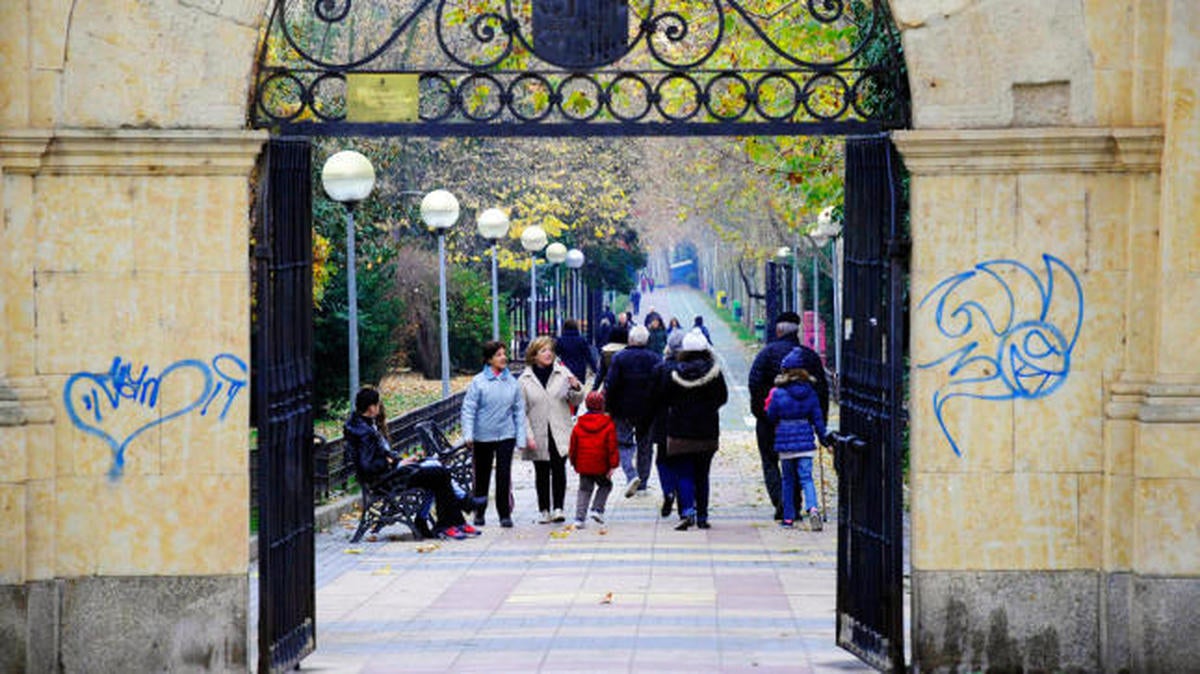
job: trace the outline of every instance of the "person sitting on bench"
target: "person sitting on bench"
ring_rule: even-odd
[[[355,396],[355,410],[344,424],[344,436],[356,458],[356,469],[360,479],[377,488],[387,488],[394,482],[402,482],[405,486],[423,488],[434,494],[436,513],[435,531],[440,537],[460,539],[481,534],[464,520],[463,511],[473,512],[484,508],[484,500],[456,495],[449,470],[434,461],[399,457],[392,449],[386,437],[378,430],[376,420],[381,408],[379,391],[370,387],[362,387]]]

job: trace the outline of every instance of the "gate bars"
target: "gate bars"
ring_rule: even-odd
[[[843,371],[841,375],[840,428],[835,454],[839,485],[837,622],[836,643],[881,671],[904,672],[902,483],[901,462],[906,422],[904,414],[906,343],[906,283],[908,243],[901,230],[899,163],[887,135],[846,139],[846,153]]]
[[[258,436],[259,581],[258,672],[279,672],[292,668],[315,649],[315,593],[313,479],[313,377],[311,153],[309,139],[271,138],[266,152],[266,184],[260,226],[254,249],[256,291],[252,394]]]

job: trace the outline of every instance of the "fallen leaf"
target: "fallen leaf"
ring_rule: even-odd
[[[440,548],[440,544],[436,543],[431,543],[427,544],[424,544],[417,546],[416,551],[419,553],[426,553],[434,551]]]
[[[608,591],[601,599],[599,603],[604,604],[611,604],[613,601],[613,593]]]
[[[379,569],[373,570],[372,575],[391,575],[391,565],[389,564]]]
[[[360,548],[349,548],[344,550],[345,554],[362,554],[363,550]]]

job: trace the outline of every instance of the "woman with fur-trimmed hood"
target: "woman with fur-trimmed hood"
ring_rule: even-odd
[[[694,525],[708,529],[709,472],[712,460],[719,446],[719,410],[728,401],[728,389],[722,372],[702,332],[694,330],[685,335],[675,361],[661,367],[652,400],[666,408],[666,452],[668,466],[676,477],[681,520],[675,528],[683,532]]]

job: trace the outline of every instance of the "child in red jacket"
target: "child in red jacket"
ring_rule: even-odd
[[[570,438],[569,461],[579,476],[579,484],[576,507],[575,528],[584,528],[590,503],[591,509],[591,519],[603,525],[605,506],[613,484],[610,476],[619,464],[619,456],[616,429],[612,420],[604,411],[605,399],[602,391],[592,391],[584,398],[587,412],[577,419]],[[592,496],[593,488],[595,492],[594,501]]]

